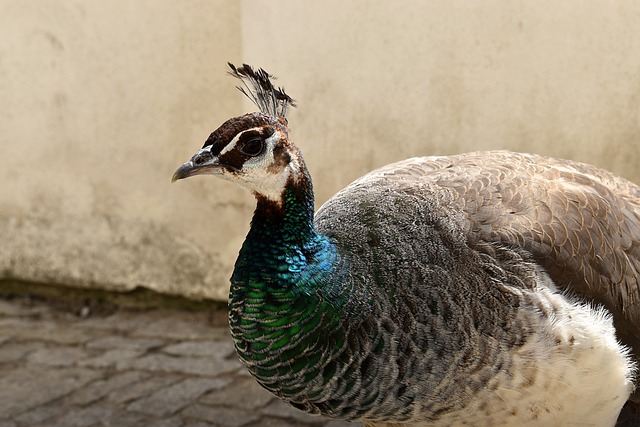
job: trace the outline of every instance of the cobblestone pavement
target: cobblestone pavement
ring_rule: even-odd
[[[214,326],[208,313],[162,309],[143,311],[120,310],[108,315],[82,317],[55,309],[45,303],[26,302],[22,300],[0,300],[0,427],[32,427],[43,426],[84,427],[113,426],[202,427],[206,426],[251,427],[344,427],[361,425],[310,416],[283,403],[259,387],[237,360],[226,326]]]

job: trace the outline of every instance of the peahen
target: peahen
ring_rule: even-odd
[[[627,401],[618,425],[637,425],[633,380],[640,350],[640,187],[608,172],[580,163],[535,155],[498,151],[410,159],[385,166],[360,178],[327,201],[314,216],[314,197],[311,178],[299,150],[292,144],[285,114],[294,103],[265,70],[231,66],[231,74],[242,82],[240,88],[261,110],[228,120],[210,135],[201,149],[175,172],[173,181],[200,174],[212,174],[250,189],[258,204],[231,278],[229,321],[238,356],[261,385],[296,408],[333,418],[360,421],[366,426],[613,426]]]

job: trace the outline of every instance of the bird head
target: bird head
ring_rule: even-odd
[[[295,106],[293,99],[286,95],[283,89],[274,87],[271,80],[275,78],[262,69],[256,71],[246,64],[239,68],[229,64],[231,69],[230,74],[239,79],[244,86],[237,87],[258,106],[260,111],[229,119],[210,135],[200,150],[193,155],[191,159],[178,168],[173,176],[172,181],[203,174],[210,174],[238,184],[267,199],[279,202],[287,182],[299,176],[304,164],[299,152],[288,138],[289,131],[285,115],[289,105]]]

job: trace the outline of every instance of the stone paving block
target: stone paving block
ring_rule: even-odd
[[[0,378],[0,414],[7,416],[16,416],[34,407],[45,404],[66,395],[83,386],[100,375],[98,372],[80,368],[62,368],[52,369],[47,367],[34,365],[28,369],[20,369],[4,373]]]
[[[73,347],[49,347],[45,348],[42,348],[30,354],[27,358],[28,363],[49,366],[58,366],[62,367],[71,366],[81,359],[85,358],[88,355],[83,350]]]
[[[195,319],[195,321],[190,321],[186,318],[179,318],[167,315],[163,316],[161,311],[153,321],[145,322],[139,322],[131,325],[130,333],[132,336],[155,337],[171,338],[177,340],[212,340],[212,327],[203,321],[205,319]]]
[[[14,327],[10,325],[0,325],[0,336],[5,342],[10,340],[14,340],[18,334],[19,330],[22,327]]]
[[[120,388],[149,377],[149,373],[139,372],[125,372],[119,373],[107,378],[94,381],[80,389],[75,391],[72,395],[67,398],[68,402],[82,406],[85,406],[98,400]]]
[[[156,315],[153,311],[148,312],[150,315],[139,315],[139,313],[123,311],[121,312],[117,312],[108,316],[104,317],[87,318],[78,323],[78,327],[87,329],[119,331],[127,333],[135,329],[143,328],[147,325],[154,322]]]
[[[211,357],[206,358],[196,357],[177,357],[160,354],[152,354],[133,360],[120,362],[116,365],[118,369],[130,369],[154,371],[172,373],[184,373],[194,375],[209,376],[213,377],[221,374],[233,372],[240,369],[241,365],[239,361],[231,359],[218,359]]]
[[[107,399],[116,403],[125,403],[145,397],[160,389],[164,388],[179,381],[182,378],[178,376],[164,376],[162,377],[154,376],[132,384],[124,388],[121,388],[113,391],[108,394]]]
[[[32,426],[60,416],[67,412],[67,408],[61,405],[56,405],[55,403],[50,405],[33,408],[14,418],[14,420],[27,426]]]
[[[5,301],[0,301],[0,316],[18,316],[22,315],[22,307],[20,304],[12,303]]]
[[[0,317],[0,329],[11,328],[27,328],[31,327],[39,322],[32,319],[17,317]]]
[[[127,408],[129,410],[146,413],[152,415],[162,417],[168,416],[173,414],[185,407],[202,395],[208,391],[224,386],[226,383],[219,379],[189,378],[155,392],[149,396],[132,402]]]
[[[309,424],[320,424],[327,420],[307,413],[293,407],[278,399],[276,399],[270,404],[260,410],[261,413],[272,416],[290,419]]]
[[[175,312],[164,310],[147,311],[143,315],[133,312],[119,312],[107,317],[85,319],[76,323],[80,329],[90,329],[108,331],[120,331],[124,334],[134,337],[169,338],[176,340],[195,340],[227,337],[228,333],[220,328],[214,328],[208,323],[205,313],[193,314],[183,312],[180,317],[175,316]]]
[[[255,380],[242,378],[236,380],[231,384],[223,389],[214,391],[202,397],[199,402],[213,406],[221,406],[236,407],[247,410],[253,410],[264,406],[276,398],[273,394],[261,387]],[[242,400],[238,400],[238,396],[242,396]]]
[[[78,321],[75,326],[80,329],[87,330],[91,330],[107,332],[113,332],[122,331],[126,332],[129,328],[126,319],[124,319],[118,313],[105,317],[89,317]]]
[[[358,427],[362,426],[362,424],[358,422],[353,422],[338,420],[332,420],[322,425],[322,427]]]
[[[110,414],[106,417],[102,419],[92,427],[147,427],[145,426],[154,427],[157,425],[155,420],[150,420],[148,416],[138,413],[128,412],[118,408],[118,410]],[[181,427],[181,424],[176,424],[176,427]]]
[[[188,341],[170,345],[162,349],[163,352],[173,355],[182,356],[217,357],[226,358],[235,354],[235,350],[231,342],[221,341]]]
[[[224,327],[215,327],[211,329],[211,338],[215,341],[224,341],[228,342],[233,343],[233,341],[229,327],[226,323]]]
[[[68,427],[88,427],[101,422],[103,420],[108,418],[115,410],[114,408],[98,406],[89,406],[91,407],[72,409],[65,415],[61,418],[56,420],[54,425]]]
[[[32,316],[41,315],[50,311],[50,308],[44,305],[33,306],[29,306],[22,304],[18,302],[12,302],[0,300],[0,316],[12,316],[17,317]]]
[[[112,335],[88,342],[86,345],[87,348],[96,349],[123,349],[139,351],[145,351],[165,345],[166,340],[162,339],[146,338],[134,338],[117,335]]]
[[[113,349],[115,350],[110,350],[98,356],[80,361],[78,365],[83,367],[106,368],[118,365],[119,369],[123,370],[127,368],[132,359],[134,359],[144,354],[144,350],[120,349]]]
[[[234,374],[238,377],[246,378],[251,379],[255,381],[255,378],[254,378],[246,367],[242,366],[242,370],[241,368],[237,373]]]
[[[0,427],[224,427],[358,427],[358,423],[349,423],[313,417],[286,405],[259,386],[237,359],[227,327],[212,327],[205,313],[195,314],[169,310],[129,311],[124,310],[105,317],[80,318],[37,306],[31,311],[0,303]]]
[[[177,416],[162,420],[154,420],[153,425],[153,427],[181,427],[185,426],[185,421],[183,421],[181,417]]]
[[[29,342],[9,342],[0,346],[0,364],[15,362],[24,359],[29,354],[37,350],[45,347],[45,343],[34,341]]]
[[[261,416],[259,421],[253,422],[245,425],[242,427],[297,427],[310,426],[307,424],[302,424],[296,421],[290,421],[278,418],[269,417]]]
[[[182,415],[188,417],[213,423],[226,427],[239,427],[252,422],[259,420],[259,414],[235,408],[229,408],[213,407],[197,404],[189,407],[183,411]]]
[[[43,322],[31,321],[24,321],[17,325],[0,325],[0,336],[7,336],[19,340],[27,341],[36,340],[61,344],[81,344],[91,339],[95,339],[97,337],[89,331],[75,328],[68,328],[52,327],[55,325],[44,325]]]

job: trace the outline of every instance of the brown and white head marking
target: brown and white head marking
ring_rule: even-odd
[[[243,87],[238,87],[261,111],[229,119],[213,132],[205,142],[203,148],[177,170],[173,177],[173,181],[199,174],[211,174],[236,183],[272,201],[280,202],[286,185],[289,181],[298,179],[304,164],[297,148],[287,140],[289,131],[285,115],[289,106],[295,106],[294,101],[280,88],[274,87],[271,80],[275,78],[260,68],[256,71],[246,64],[239,68],[229,64],[231,75],[241,80]]]

